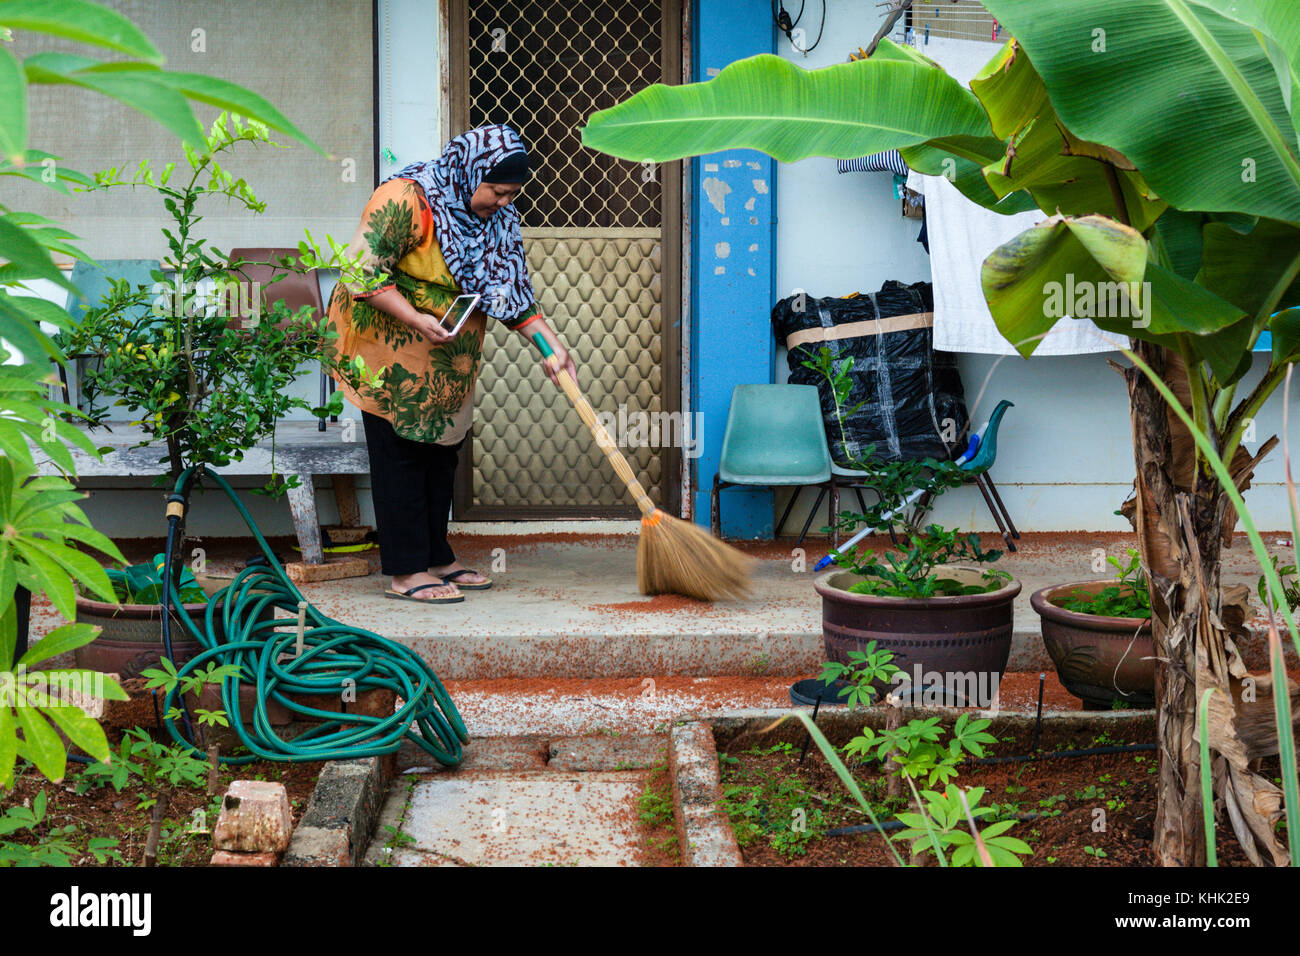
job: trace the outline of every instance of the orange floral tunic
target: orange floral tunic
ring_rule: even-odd
[[[400,438],[452,446],[466,436],[472,421],[474,389],[480,367],[487,315],[477,308],[451,341],[439,344],[432,342],[396,318],[368,304],[369,297],[395,287],[416,310],[441,317],[461,290],[447,268],[438,244],[427,199],[419,185],[410,179],[394,179],[380,185],[370,198],[348,250],[350,255],[362,254],[366,275],[388,274],[393,281],[368,293],[358,293],[339,281],[330,299],[328,315],[339,336],[336,346],[344,357],[361,356],[370,371],[386,367],[381,387],[356,390],[340,382],[345,397],[359,409],[389,420]],[[506,326],[520,328],[537,313],[534,305]]]

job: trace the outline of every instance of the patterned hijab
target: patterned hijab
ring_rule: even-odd
[[[462,292],[483,294],[482,309],[497,319],[514,319],[536,300],[527,267],[520,228],[520,217],[513,203],[497,211],[484,221],[470,210],[469,201],[487,173],[507,156],[527,153],[518,132],[505,125],[491,125],[471,130],[452,139],[439,159],[411,164],[388,178],[412,179],[422,187],[430,207],[437,238],[444,259]]]

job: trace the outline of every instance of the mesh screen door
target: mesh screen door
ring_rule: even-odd
[[[626,440],[622,449],[651,496],[664,508],[677,509],[683,432],[679,415],[679,354],[676,334],[680,297],[680,164],[641,164],[618,160],[581,147],[580,128],[593,111],[610,107],[654,82],[679,82],[681,70],[680,10],[660,0],[567,0],[563,3],[522,0],[456,0],[449,5],[453,133],[488,123],[507,123],[519,131],[529,149],[532,175],[517,201],[531,274],[543,313],[576,358],[580,385],[599,412],[608,412]],[[634,516],[629,496],[561,391],[536,369],[536,350],[518,334],[492,322],[477,388],[473,434],[462,455],[454,512],[461,519]]]

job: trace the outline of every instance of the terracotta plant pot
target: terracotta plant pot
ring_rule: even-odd
[[[163,652],[161,605],[118,605],[77,597],[77,622],[91,624],[102,628],[96,640],[73,651],[77,667],[108,673],[118,673],[121,679],[137,678],[144,669],[158,666]],[[181,609],[173,607],[171,632],[174,664],[180,665],[201,653],[203,648],[192,636],[181,618]],[[202,628],[207,604],[185,604],[184,611]],[[199,577],[198,582],[209,595],[214,594],[229,582]]]
[[[1110,617],[1069,611],[1060,606],[1078,589],[1094,596],[1115,581],[1082,581],[1042,589],[1031,595],[1031,605],[1041,618],[1043,641],[1062,683],[1070,693],[1082,699],[1086,708],[1109,710],[1117,700],[1131,707],[1147,708],[1154,706],[1155,661],[1149,619]]]
[[[818,578],[813,584],[822,598],[824,643],[828,660],[849,664],[848,652],[865,650],[870,641],[895,655],[891,663],[900,669],[914,688],[912,703],[990,705],[1009,658],[1013,625],[1013,603],[1022,588],[1018,581],[1005,581],[997,591],[971,595],[914,599],[850,593],[848,589],[863,578],[848,571],[835,571]],[[981,584],[980,568],[952,567],[944,573],[967,584]]]

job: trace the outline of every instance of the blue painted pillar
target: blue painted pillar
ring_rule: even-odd
[[[751,150],[728,150],[691,160],[692,194],[691,295],[692,311],[691,398],[698,422],[701,453],[694,463],[695,515],[698,523],[709,524],[710,494],[719,461],[731,395],[735,385],[773,382],[775,348],[769,322],[775,287],[775,211],[776,163],[768,156]],[[693,45],[694,81],[708,80],[729,63],[755,54],[776,52],[770,0],[695,0]],[[743,538],[771,538],[774,522],[772,491],[734,488],[722,491],[723,534]]]

